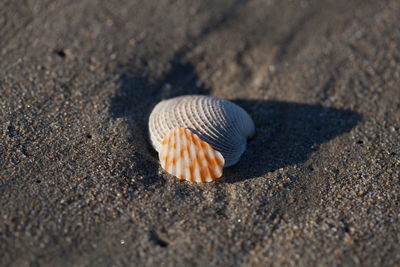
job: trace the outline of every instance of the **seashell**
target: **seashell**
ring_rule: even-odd
[[[190,95],[186,96],[182,96],[162,101],[155,106],[149,117],[149,132],[152,145],[159,154],[161,149],[163,139],[172,131],[178,128],[184,128],[189,130],[196,135],[203,141],[210,145],[215,150],[221,153],[225,161],[224,167],[228,167],[237,163],[240,157],[246,148],[247,138],[251,137],[255,131],[254,123],[248,113],[240,107],[229,101],[214,97],[201,95]]]
[[[169,173],[179,178],[194,182],[210,182],[222,176],[222,171],[225,161],[221,153],[215,150],[207,143],[201,140],[198,136],[187,129],[181,128],[176,128],[166,135],[162,141],[159,156],[161,162],[161,166]]]

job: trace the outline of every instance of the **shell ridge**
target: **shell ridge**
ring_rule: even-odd
[[[203,128],[202,125],[201,121],[205,119],[203,118],[201,118],[197,111],[196,109],[195,111],[195,107],[203,107],[198,102],[202,100],[200,99],[194,99],[194,101],[196,105],[190,105],[190,110],[195,122],[197,123],[193,126],[193,127],[195,131],[203,141],[207,142],[211,142],[212,140],[211,133]]]
[[[236,145],[235,138],[231,138],[237,136],[236,133],[233,137],[231,134],[230,138],[231,137],[230,139],[225,138],[221,140],[217,149],[218,150],[224,154],[225,154],[225,158],[227,159],[227,162],[230,161],[231,156],[230,155],[235,153],[235,150],[231,148],[234,147]],[[225,114],[225,118],[230,116],[225,112],[224,108],[219,110],[222,113],[218,114],[220,116],[218,117],[223,117]],[[231,127],[224,127],[227,129],[221,134],[228,135],[227,133],[228,131]],[[224,119],[223,122],[224,120],[225,125],[229,125],[229,120]]]
[[[208,122],[213,120],[217,122],[215,127],[214,123],[209,123],[211,130],[210,130],[213,134],[213,138],[211,139],[209,143],[216,149],[220,151],[227,149],[223,146],[225,146],[225,142],[222,144],[218,144],[217,140],[224,140],[229,143],[229,139],[225,136],[227,136],[226,132],[222,126],[221,128],[221,122],[224,122],[224,119],[220,115],[219,108],[215,108],[215,105],[212,105],[211,100],[212,99],[205,99],[203,100],[208,102],[207,103],[206,107],[210,107],[208,108],[204,108],[204,113],[208,113],[204,115],[208,120]],[[213,114],[210,110],[214,110]],[[221,130],[222,128],[223,132]]]

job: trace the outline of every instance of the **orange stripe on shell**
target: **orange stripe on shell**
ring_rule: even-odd
[[[188,129],[180,128],[176,128],[167,134],[163,139],[161,148],[159,152],[159,157],[163,168],[169,173],[181,179],[196,182],[207,182],[218,179],[222,176],[222,171],[225,162],[221,153],[215,150],[207,143],[203,141],[195,134]]]

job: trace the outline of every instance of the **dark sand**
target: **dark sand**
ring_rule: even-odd
[[[0,6],[0,266],[65,266],[156,265],[183,266],[189,264],[202,266],[275,265],[399,266],[400,254],[400,0],[283,1],[279,0],[165,1],[105,1],[2,0]],[[180,181],[162,171],[147,138],[147,117],[153,106],[162,99],[184,94],[206,94],[231,99],[247,110],[255,121],[257,131],[238,165],[225,170],[223,178],[215,183],[197,185]]]

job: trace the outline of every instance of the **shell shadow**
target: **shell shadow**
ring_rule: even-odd
[[[305,104],[288,102],[272,101],[248,100],[236,100],[235,103],[241,106],[249,112],[255,123],[256,127],[256,133],[254,137],[248,141],[247,149],[242,156],[238,164],[229,168],[224,171],[226,177],[225,182],[232,183],[261,176],[268,172],[271,172],[289,165],[301,163],[306,161],[311,153],[318,150],[320,144],[324,143],[344,133],[348,132],[360,121],[362,117],[359,113],[345,109],[339,109],[327,107],[317,104]],[[311,164],[308,168],[312,171],[313,168]]]
[[[248,143],[248,147],[237,164],[224,170],[224,175],[220,182],[234,183],[261,176],[269,172],[291,165],[306,161],[311,153],[317,150],[319,145],[351,130],[361,119],[361,115],[356,112],[344,109],[329,108],[318,104],[304,104],[288,102],[238,99],[234,102],[249,112],[256,125],[256,134]],[[133,143],[138,143],[135,153],[131,160],[136,163],[137,172],[145,178],[140,182],[145,185],[157,184],[162,185],[165,181],[159,177],[159,167],[157,154],[151,146],[148,140],[147,124],[149,115],[152,109],[160,100],[187,94],[209,94],[210,90],[200,84],[193,66],[189,63],[181,60],[177,57],[171,61],[171,70],[160,80],[152,82],[146,77],[131,74],[123,70],[129,69],[129,65],[122,68],[119,82],[119,90],[111,99],[110,114],[114,119],[122,117],[128,121]]]

